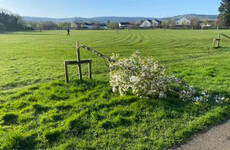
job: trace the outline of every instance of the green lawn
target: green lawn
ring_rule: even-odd
[[[121,96],[112,92],[108,82],[109,78],[107,63],[101,58],[82,49],[81,53],[82,59],[93,59],[93,81],[87,80],[81,84],[77,79],[77,66],[71,66],[70,71],[71,84],[66,85],[64,81],[64,60],[76,60],[76,40],[80,40],[80,44],[89,46],[109,56],[113,53],[117,53],[124,57],[128,57],[137,50],[144,56],[152,55],[169,69],[173,73],[198,89],[205,89],[217,94],[225,94],[228,98],[230,94],[230,43],[228,39],[223,39],[219,49],[212,48],[212,39],[217,37],[218,31],[214,30],[130,30],[112,31],[71,31],[71,37],[65,36],[65,31],[23,32],[0,34],[0,149],[125,149],[165,149],[185,141],[193,134],[219,122],[230,114],[230,107],[229,103],[221,104],[208,103],[199,105],[184,102],[172,96],[166,99],[140,99],[133,95]],[[87,79],[87,65],[83,69],[85,79]],[[230,30],[220,30],[219,32],[230,35]]]

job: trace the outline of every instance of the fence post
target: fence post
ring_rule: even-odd
[[[80,58],[80,45],[78,40],[76,44],[77,50],[77,61],[80,62],[81,61]],[[82,74],[81,65],[79,62],[78,66],[79,70],[79,76],[81,82],[82,80]]]

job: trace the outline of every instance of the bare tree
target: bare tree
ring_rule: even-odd
[[[161,24],[161,25],[163,28],[167,28],[168,26],[168,21],[164,20],[163,20]]]
[[[83,22],[78,20],[74,21],[74,22],[76,26],[76,29],[80,29],[83,28]]]
[[[135,22],[131,22],[129,25],[129,29],[135,29],[136,27],[136,26]]]
[[[169,19],[168,21],[168,25],[170,28],[174,28],[176,25],[176,23],[174,19]]]
[[[41,22],[42,26],[42,29],[45,30],[53,30],[57,29],[57,26],[54,22],[48,21],[44,22]]]
[[[198,18],[194,18],[192,19],[191,20],[191,27],[194,29],[198,29],[199,27],[199,23],[200,23]]]
[[[205,18],[203,22],[206,27],[209,23],[209,19],[207,18]]]
[[[58,24],[57,22],[57,27],[60,29],[66,29],[71,27],[71,23],[67,22],[59,22]]]

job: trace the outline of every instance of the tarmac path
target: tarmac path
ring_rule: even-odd
[[[184,144],[170,150],[230,150],[230,119],[225,122],[206,131],[193,137],[191,140]]]

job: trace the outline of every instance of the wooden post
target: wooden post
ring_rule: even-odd
[[[77,61],[80,62],[81,61],[80,58],[80,45],[78,40],[76,44],[77,50]],[[79,76],[81,82],[82,80],[82,74],[81,65],[79,62],[78,66],[79,70]]]
[[[217,43],[218,43],[217,47],[220,47],[220,32],[218,35],[218,39]]]
[[[88,69],[88,73],[89,79],[92,79],[92,60],[89,64]]]
[[[213,47],[215,48],[216,39],[213,39]]]
[[[66,62],[64,63],[65,73],[66,83],[69,83],[68,68],[68,64]]]

